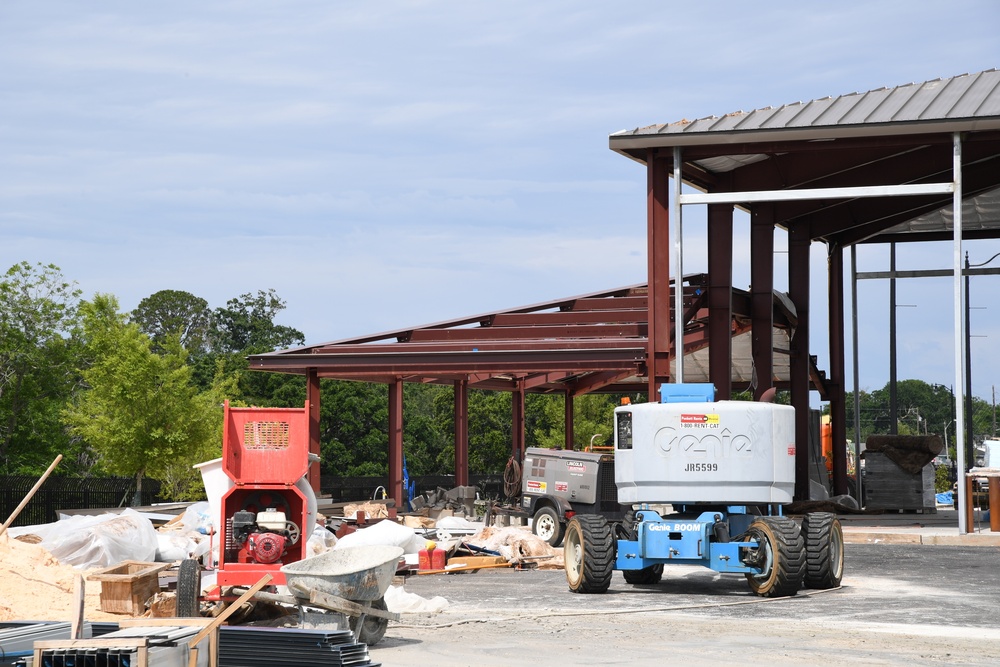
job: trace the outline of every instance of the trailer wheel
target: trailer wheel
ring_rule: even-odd
[[[199,598],[201,591],[201,572],[200,563],[195,559],[183,559],[180,564],[177,577],[177,584],[175,602],[175,617],[200,617],[200,609]]]
[[[758,595],[771,598],[795,595],[801,586],[805,571],[805,551],[803,537],[795,522],[785,517],[761,517],[752,523],[747,532],[748,538],[756,541],[758,546],[748,550],[742,559],[745,564],[760,569],[760,574],[747,573],[746,577],[751,589]]]
[[[532,521],[532,532],[541,539],[545,541],[552,547],[558,547],[563,540],[566,528],[564,523],[560,522],[558,515],[554,509],[548,506],[543,506],[538,509],[534,515]]]
[[[805,543],[806,555],[806,568],[804,584],[807,588],[818,589],[836,588],[841,583],[844,565],[844,544],[841,524],[835,514],[816,512],[806,514],[803,519],[801,532]]]
[[[373,646],[383,639],[388,625],[388,619],[371,616],[365,616],[360,632],[358,635],[358,641],[369,646]],[[383,598],[366,603],[373,608],[383,610],[387,610],[387,606]],[[349,625],[352,632],[357,632],[357,628],[359,617],[355,616],[349,617]]]
[[[610,584],[615,557],[615,545],[610,525],[602,515],[577,515],[569,522],[566,532],[564,551],[565,570],[569,589],[576,593],[601,593],[606,592]]]

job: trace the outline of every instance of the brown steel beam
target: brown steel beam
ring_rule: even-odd
[[[492,328],[511,327],[536,327],[546,325],[576,325],[610,323],[628,323],[645,322],[647,315],[647,309],[615,309],[613,310],[570,310],[553,312],[522,314],[502,314],[495,317],[492,323]],[[477,331],[480,329],[471,329]]]
[[[457,486],[469,486],[469,450],[468,421],[469,417],[468,408],[468,381],[464,380],[454,381],[454,437],[455,459],[455,477]]]
[[[571,383],[571,395],[582,395],[603,389],[622,380],[635,376],[634,371],[622,371],[616,372],[609,371],[605,372],[596,372],[581,377]],[[641,390],[645,390],[645,385],[641,385]]]
[[[309,434],[309,453],[316,455],[317,459],[308,465],[308,480],[313,491],[318,496],[321,492],[321,469],[319,457],[321,453],[320,420],[321,396],[319,375],[315,368],[308,368],[307,373],[307,395]]]
[[[708,298],[709,316],[708,335],[710,355],[709,360],[709,380],[714,385],[717,397],[726,400],[731,399],[732,389],[732,291],[733,229],[733,207],[729,205],[709,205],[708,210],[708,273],[709,277]]]
[[[564,393],[564,449],[571,451],[575,449],[574,442],[574,396],[568,391]]]
[[[569,325],[552,326],[500,327],[484,327],[461,329],[423,329],[414,331],[410,340],[414,342],[441,341],[498,340],[510,339],[515,340],[527,338],[606,338],[637,337],[646,336],[647,326],[643,323],[619,324]]]
[[[525,394],[523,383],[518,382],[515,389],[512,393],[512,455],[517,462],[522,461],[525,448]]]
[[[798,322],[790,341],[790,382],[791,403],[795,410],[795,500],[810,500],[809,454],[810,410],[809,402],[810,370],[809,347],[809,285],[810,281],[809,268],[810,239],[808,227],[800,224],[791,228],[788,239],[789,251],[788,271],[789,297],[795,306]]]
[[[388,386],[388,450],[389,454],[388,467],[388,491],[396,506],[400,510],[406,510],[406,497],[403,484],[403,382],[397,378],[390,382]]]
[[[669,161],[657,156],[657,150],[650,150],[647,162],[647,264],[649,295],[648,338],[647,364],[648,370],[648,396],[653,397],[658,395],[660,384],[669,381],[670,341],[671,286],[669,253],[670,249],[668,177]]]
[[[648,307],[648,299],[646,295],[640,296],[611,297],[607,298],[585,298],[579,299],[572,304],[572,310],[600,310],[605,311],[622,309],[625,310],[636,310],[645,311]]]
[[[261,358],[312,358],[322,356],[332,357],[358,355],[390,355],[405,354],[410,355],[446,352],[531,352],[549,350],[592,350],[611,349],[632,346],[646,347],[646,337],[623,337],[621,338],[593,339],[562,338],[554,339],[543,339],[529,338],[505,340],[433,341],[414,343],[406,343],[351,345],[324,348],[309,355],[296,356],[288,354],[260,355]]]
[[[844,273],[843,250],[842,246],[828,246],[828,285],[830,372],[829,394],[830,416],[831,421],[833,490],[835,495],[848,494],[846,441],[847,437],[846,414],[846,399],[844,389],[846,387],[844,293]]]
[[[754,206],[751,216],[751,282],[752,332],[751,350],[757,383],[754,389],[754,398],[759,399],[767,389],[771,388],[773,381],[773,361],[772,338],[774,300],[773,291],[773,251],[774,229],[772,209],[769,205]]]

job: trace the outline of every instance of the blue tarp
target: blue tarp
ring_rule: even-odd
[[[944,505],[952,505],[954,501],[953,500],[953,491],[946,491],[948,492],[936,493],[936,503]]]

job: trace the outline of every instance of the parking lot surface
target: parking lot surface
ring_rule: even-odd
[[[983,543],[969,546],[848,542],[845,551],[845,576],[841,588],[828,591],[802,591],[794,597],[768,600],[754,596],[741,575],[720,575],[703,568],[679,565],[665,568],[663,582],[648,586],[631,586],[616,572],[607,594],[580,595],[569,592],[562,570],[483,570],[473,573],[408,576],[403,589],[427,598],[442,596],[450,603],[445,611],[433,614],[404,614],[400,623],[391,623],[384,641],[372,648],[372,658],[387,665],[477,666],[531,664],[562,665],[713,665],[729,663],[787,665],[830,664],[889,665],[996,665],[1000,659],[1000,613],[1000,548]]]

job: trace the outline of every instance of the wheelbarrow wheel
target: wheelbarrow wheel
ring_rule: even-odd
[[[388,619],[371,616],[366,615],[361,625],[360,633],[358,633],[357,628],[359,617],[353,616],[349,618],[350,627],[352,631],[359,635],[357,640],[369,646],[373,646],[383,639],[388,625]],[[383,597],[366,604],[371,607],[380,610],[387,611],[387,606]]]

